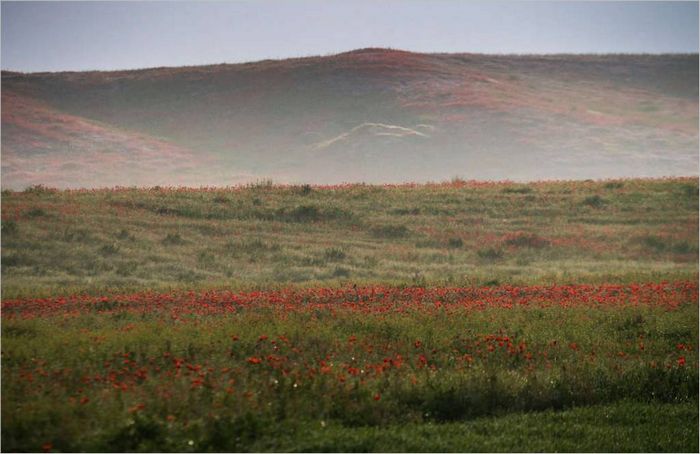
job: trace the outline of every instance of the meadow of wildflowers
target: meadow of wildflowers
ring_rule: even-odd
[[[697,183],[687,179],[582,183],[460,184],[408,187],[287,188],[259,187],[232,190],[57,192],[43,189],[6,195],[3,200],[2,401],[2,449],[8,451],[698,451],[698,352]],[[56,255],[74,245],[94,267],[91,273],[68,257],[64,268]],[[179,280],[169,261],[178,253],[200,278]],[[282,264],[298,270],[275,282],[266,270]],[[214,264],[242,270],[229,281],[214,272]],[[195,232],[211,237],[218,250],[195,236]],[[119,268],[133,262],[133,273],[119,273]],[[555,274],[554,266],[570,266],[568,273]],[[152,279],[139,277],[149,269],[156,270]],[[36,276],[39,285],[31,288],[27,276]],[[537,217],[549,212],[549,224]]]

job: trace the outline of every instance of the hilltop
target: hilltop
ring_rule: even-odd
[[[442,180],[457,176],[476,179],[575,179],[698,174],[698,55],[589,55],[503,56],[468,54],[425,54],[386,49],[363,49],[336,55],[205,66],[104,72],[2,73],[2,186],[19,189],[38,183],[64,188],[127,185],[228,185],[270,178],[277,182],[329,184],[363,181],[373,183]]]

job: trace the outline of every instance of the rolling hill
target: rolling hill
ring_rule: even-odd
[[[451,178],[531,180],[690,175],[698,174],[698,55],[584,55],[502,56],[467,54],[423,54],[387,49],[364,49],[336,55],[250,63],[105,72],[2,73],[2,187],[20,189],[36,183],[65,188],[125,185],[231,185],[270,178],[277,182],[329,184],[362,181],[372,183],[442,180]]]

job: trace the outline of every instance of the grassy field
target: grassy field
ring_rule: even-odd
[[[2,449],[11,451],[698,451],[698,183],[689,179],[514,184],[461,182],[423,186],[276,187],[268,184],[217,190],[137,189],[60,192],[39,188],[2,194]]]
[[[333,285],[345,283],[432,285],[471,285],[604,282],[621,282],[694,278],[697,274],[698,234],[698,179],[671,179],[518,184],[457,182],[428,186],[280,187],[261,184],[246,188],[200,190],[136,189],[59,192],[35,188],[22,192],[4,191],[2,199],[2,234],[3,293],[5,297],[50,295],[82,291],[188,288],[268,288],[281,285]]]

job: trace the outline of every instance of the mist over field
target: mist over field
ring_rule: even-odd
[[[61,188],[128,186],[227,186],[269,179],[277,183],[336,184],[346,182],[388,183],[442,181],[456,177],[481,180],[599,179],[625,177],[697,176],[698,170],[698,54],[636,55],[541,55],[425,54],[388,49],[370,48],[330,56],[261,61],[252,63],[104,72],[2,73],[2,188],[21,189],[38,184]]]

